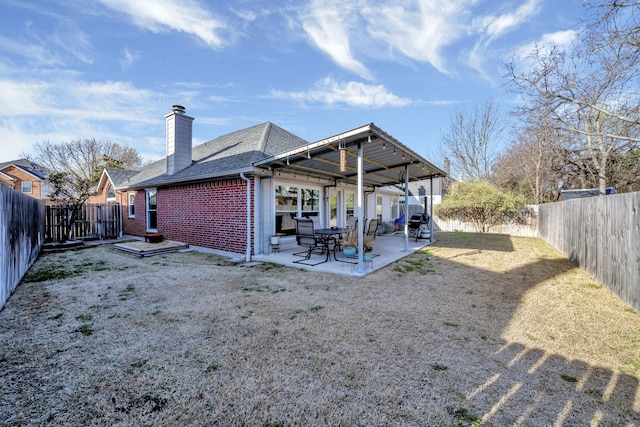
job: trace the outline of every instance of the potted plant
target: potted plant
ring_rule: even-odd
[[[373,254],[372,255],[373,249],[374,236],[370,236],[366,235],[365,237],[364,235],[363,247],[364,251],[363,258],[364,261],[371,261]]]
[[[355,256],[357,248],[357,231],[348,231],[343,238],[343,254],[346,256],[351,257]]]

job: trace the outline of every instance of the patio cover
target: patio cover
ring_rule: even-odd
[[[357,206],[359,245],[358,269],[363,271],[363,258],[362,237],[364,229],[363,218],[364,187],[373,188],[401,184],[405,186],[405,197],[408,197],[408,182],[425,180],[440,177],[446,177],[446,173],[372,123],[257,161],[253,165],[257,168],[267,168],[272,171],[281,170],[307,176],[322,178],[338,183],[347,183],[357,185],[358,189]],[[346,151],[346,167],[343,173],[340,169],[340,150]],[[405,226],[406,247],[408,248],[408,234]]]

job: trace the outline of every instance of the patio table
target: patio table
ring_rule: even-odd
[[[339,237],[347,229],[336,227],[327,228],[319,229],[314,230],[315,234],[321,236],[324,244],[324,248],[325,248],[327,252],[327,256],[325,262],[330,261],[330,248],[329,243],[332,238],[335,242],[337,237]],[[334,244],[333,252],[334,254],[334,260],[338,261],[336,254],[336,248],[337,244]]]

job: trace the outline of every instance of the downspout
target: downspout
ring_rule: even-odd
[[[119,238],[123,238],[123,211],[122,213],[123,208],[123,204],[122,200],[123,196],[122,192],[120,192],[120,199],[119,218]],[[128,191],[127,193],[127,200],[128,198]]]
[[[251,183],[250,179],[245,176],[243,172],[240,172],[240,178],[246,182],[246,205],[247,227],[247,240],[245,258],[247,263],[251,261]]]
[[[364,200],[365,214],[368,214],[368,196],[375,193],[376,192],[375,187],[373,190],[364,192]],[[375,215],[373,216],[377,218],[377,215]],[[374,211],[375,213],[375,208]]]

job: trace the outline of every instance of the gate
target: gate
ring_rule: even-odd
[[[119,204],[85,204],[81,208],[75,221],[71,228],[71,239],[109,239],[118,238],[121,234],[121,208]],[[66,226],[72,214],[73,208],[69,205],[54,205],[45,207],[45,242],[62,242],[66,240]]]

